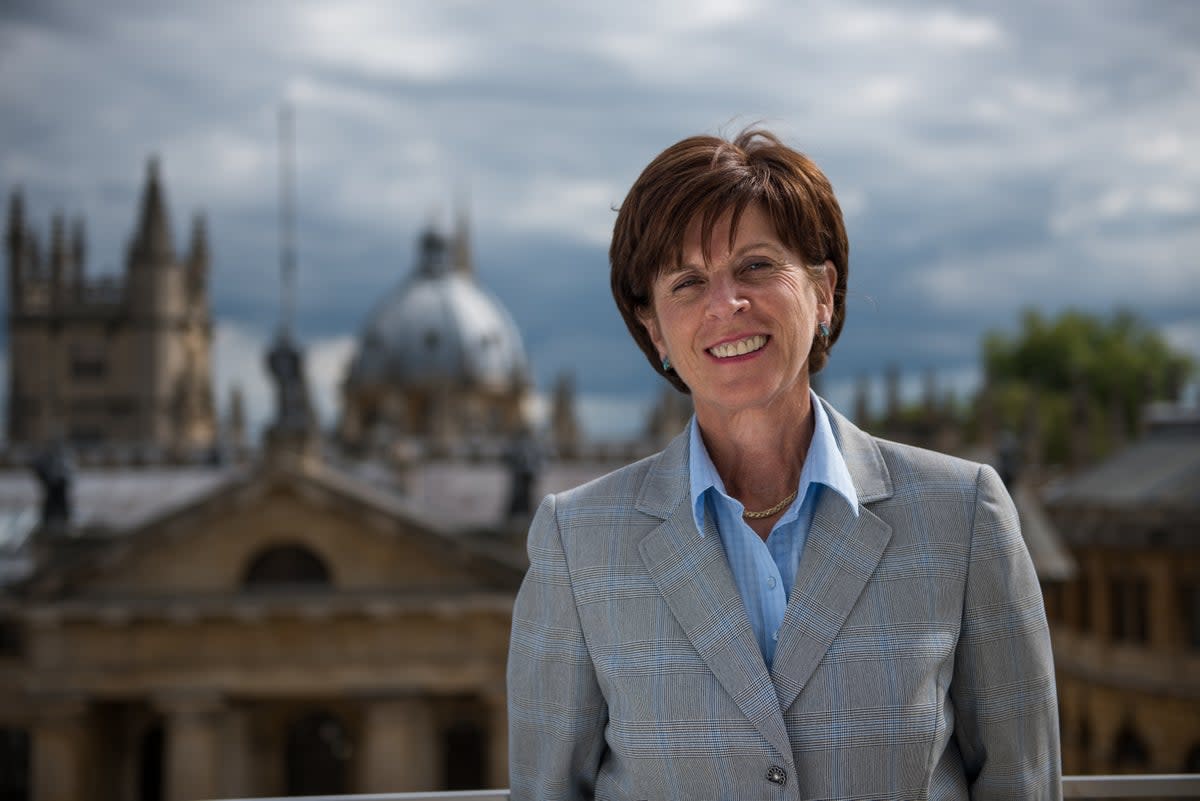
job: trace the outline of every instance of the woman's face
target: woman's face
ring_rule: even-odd
[[[665,267],[652,286],[652,306],[641,318],[660,355],[669,357],[672,367],[691,391],[698,416],[714,413],[728,414],[788,401],[809,390],[807,361],[818,323],[830,321],[837,270],[827,261],[823,277],[814,281],[800,258],[781,243],[767,215],[756,204],[745,209],[730,247],[730,213],[720,219],[712,231],[708,260],[703,257],[700,222],[692,222],[683,242],[682,265]]]

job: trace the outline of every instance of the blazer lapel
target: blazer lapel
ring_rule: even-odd
[[[679,625],[727,693],[766,739],[783,755],[792,753],[777,696],[732,576],[718,533],[710,526],[702,538],[697,530],[691,510],[687,466],[687,432],[670,444],[648,476],[636,508],[665,520],[642,540],[639,547],[643,562]]]
[[[781,630],[771,673],[781,709],[786,710],[793,703],[832,644],[876,568],[891,537],[891,527],[863,505],[892,495],[891,479],[874,440],[825,404],[833,432],[858,493],[859,505],[857,518],[841,496],[831,491],[822,492],[811,525]]]

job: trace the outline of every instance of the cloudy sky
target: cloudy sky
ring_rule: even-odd
[[[334,414],[334,390],[372,306],[412,268],[417,232],[432,220],[449,221],[457,203],[469,207],[480,280],[513,313],[543,389],[563,370],[573,371],[593,433],[633,431],[660,384],[627,336],[608,294],[606,248],[616,206],[642,167],[668,144],[693,133],[729,133],[760,121],[823,165],[843,202],[851,238],[849,321],[826,375],[825,392],[846,406],[854,380],[896,362],[915,384],[928,368],[962,389],[974,380],[981,333],[1015,328],[1021,308],[1134,309],[1181,347],[1200,355],[1200,16],[1188,0],[935,3],[916,0],[617,0],[588,4],[520,0],[199,2],[6,0],[0,3],[0,189],[24,188],[27,213],[44,235],[54,211],[86,218],[91,275],[121,270],[148,158],[159,155],[178,248],[184,247],[192,213],[205,212],[211,235],[217,378],[223,407],[231,383],[243,385],[253,417],[267,415],[271,400],[260,369],[262,345],[279,321],[277,113],[285,101],[295,107],[299,244],[298,322],[326,418]]]

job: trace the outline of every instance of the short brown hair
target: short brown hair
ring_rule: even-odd
[[[663,269],[681,262],[683,237],[694,220],[701,220],[703,250],[708,251],[713,226],[727,213],[731,213],[731,244],[742,214],[749,205],[760,203],[784,246],[801,256],[809,268],[831,261],[837,272],[830,337],[824,341],[815,338],[809,358],[809,373],[817,373],[826,363],[829,351],[841,332],[844,320],[849,248],[842,214],[829,180],[810,158],[784,145],[775,135],[763,129],[748,128],[731,141],[710,135],[687,138],[664,150],[644,169],[621,205],[615,224],[610,251],[612,294],[630,332],[655,369],[683,392],[690,391],[674,371],[663,371],[658,352],[637,314],[651,309],[653,283]]]

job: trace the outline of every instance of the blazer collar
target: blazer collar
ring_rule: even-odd
[[[875,439],[857,427],[838,412],[826,401],[821,399],[822,406],[828,416],[835,440],[839,446],[857,492],[860,505],[888,498],[893,494],[892,480]]]
[[[893,495],[893,486],[891,478],[875,440],[844,417],[823,399],[819,399],[828,417],[833,434],[844,459],[857,493],[860,505],[884,499]],[[686,427],[658,456],[649,471],[635,505],[638,510],[664,520],[668,518],[680,503],[686,505],[689,489],[688,458],[689,437]]]
[[[679,433],[656,458],[647,475],[640,494],[635,503],[635,509],[664,520],[671,516],[681,503],[686,509],[689,491],[688,456],[689,440],[687,427]]]

